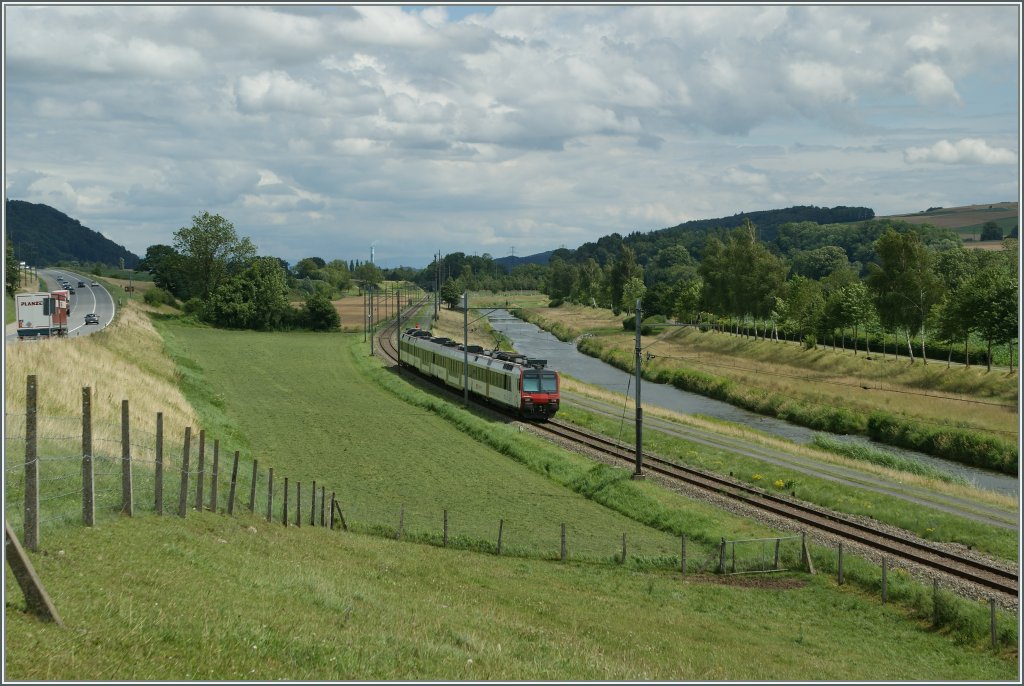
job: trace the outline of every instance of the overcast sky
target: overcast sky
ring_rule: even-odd
[[[264,254],[295,262],[305,256],[368,260],[372,244],[379,266],[425,266],[435,251],[523,256],[564,246],[570,248],[613,232],[649,231],[691,220],[797,205],[865,205],[881,215],[1020,198],[1020,5],[723,6],[195,6],[35,6],[4,3],[5,197],[50,205],[141,255],[203,211],[222,214]]]

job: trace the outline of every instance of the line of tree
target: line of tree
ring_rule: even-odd
[[[976,335],[986,343],[985,362],[991,367],[993,345],[1012,344],[1017,338],[1018,273],[1016,240],[1007,240],[1002,251],[965,250],[953,231],[889,220],[823,226],[804,221],[778,226],[772,242],[761,241],[755,224],[747,217],[736,229],[707,232],[697,258],[681,243],[661,247],[644,265],[627,241],[618,241],[616,255],[606,255],[602,266],[593,255],[558,249],[553,253],[543,289],[556,303],[563,300],[620,311],[632,311],[637,297],[642,299],[644,316],[660,316],[721,327],[727,320],[736,332],[752,330],[753,335],[777,340],[781,329],[784,337],[802,339],[810,347],[828,338],[845,340],[848,331],[856,342],[862,335],[887,331],[903,337],[912,361],[917,349],[925,361],[930,340],[948,345],[951,360],[955,345],[963,345],[962,360],[970,364],[969,340]]]

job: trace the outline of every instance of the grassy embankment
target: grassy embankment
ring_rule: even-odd
[[[879,441],[1009,473],[1017,474],[1017,373],[991,372],[976,368],[948,368],[944,365],[898,362],[890,355],[884,359],[823,348],[807,351],[793,345],[752,340],[739,336],[671,327],[654,336],[642,337],[643,349],[655,356],[645,367],[645,378],[693,391],[746,408],[825,431],[866,434]],[[589,333],[579,349],[624,369],[633,369],[634,334],[613,328],[617,318],[601,310],[565,305],[561,307],[523,310],[522,315],[567,340]]]
[[[512,560],[312,529],[269,526],[260,518],[192,514],[186,521],[143,513],[132,521],[103,518],[95,531],[68,524],[44,529],[44,553],[32,557],[70,629],[43,626],[7,605],[7,676],[12,678],[175,679],[451,679],[1005,679],[1014,676],[1014,657],[958,644],[907,619],[912,609],[894,602],[887,607],[849,587],[840,591],[823,575],[789,590],[729,588],[632,564],[628,568],[572,562],[566,565],[526,558]],[[571,550],[593,534],[599,548],[626,529],[642,549],[647,535],[654,551],[662,535],[580,497],[578,490],[624,498],[619,509],[643,506],[678,516],[681,525],[727,535],[757,535],[760,527],[620,477],[616,473],[493,425],[407,385],[366,357],[353,336],[221,332],[162,324],[203,422],[219,413],[221,427],[234,427],[264,464],[303,480],[318,478],[345,490],[346,513],[357,523],[377,511],[394,524],[396,504],[405,501],[407,530],[439,529],[441,503],[448,497],[457,526],[479,524],[482,537],[493,539],[495,518],[509,512],[506,545],[522,535],[529,548],[529,517],[542,529],[572,514]],[[451,429],[450,421],[481,434],[506,451],[483,447]],[[141,377],[166,368],[149,360],[116,390],[137,388]],[[411,405],[359,380],[368,377],[404,395]],[[890,597],[916,585],[894,572]],[[555,535],[537,534],[533,546],[558,550]],[[118,328],[95,342],[115,344]],[[970,614],[971,608],[949,598],[949,605]],[[417,524],[416,514],[430,513],[428,524]],[[22,377],[25,369],[8,367],[9,376]],[[1003,628],[1015,642],[1011,619]],[[640,614],[643,623],[621,620]],[[518,460],[534,459],[527,471]],[[835,622],[838,605],[845,621]]]

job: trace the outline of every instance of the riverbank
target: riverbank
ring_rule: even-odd
[[[869,436],[879,442],[907,448],[962,463],[1016,475],[1018,459],[1017,440],[1017,373],[991,372],[976,368],[950,368],[879,357],[825,349],[803,350],[793,346],[682,327],[666,327],[640,339],[645,356],[644,377],[716,399],[762,414],[825,431]],[[634,369],[635,335],[614,325],[622,320],[603,310],[564,305],[557,308],[534,307],[517,310],[518,315],[564,340],[582,337],[578,350],[629,372]]]

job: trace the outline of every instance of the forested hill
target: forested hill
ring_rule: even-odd
[[[546,265],[553,254],[577,263],[582,263],[592,256],[600,266],[618,254],[621,244],[625,244],[634,250],[640,263],[644,264],[662,248],[673,245],[683,245],[691,254],[698,255],[708,234],[719,231],[725,232],[740,226],[748,219],[756,226],[759,238],[768,243],[776,242],[779,227],[788,223],[842,224],[874,219],[875,213],[871,208],[838,206],[833,208],[810,206],[795,206],[790,208],[739,213],[728,217],[688,221],[672,227],[644,232],[632,232],[624,238],[616,233],[582,245],[575,250],[561,249],[524,257],[507,257],[494,260],[509,268],[522,263]]]
[[[644,264],[662,249],[674,245],[681,245],[694,255],[699,254],[708,235],[717,232],[724,233],[741,226],[749,219],[756,227],[758,239],[772,245],[777,239],[779,226],[809,222],[820,225],[859,222],[874,219],[875,213],[871,208],[838,206],[833,208],[810,206],[795,206],[790,208],[739,213],[728,217],[688,221],[673,227],[646,232],[633,232],[623,238],[618,233],[603,237],[596,242],[585,243],[575,251],[575,260],[581,262],[592,256],[601,265],[605,264],[608,258],[617,254],[621,242],[634,250],[640,263]]]
[[[7,200],[5,208],[7,237],[13,246],[15,257],[33,266],[46,266],[59,262],[100,263],[111,266],[119,266],[119,260],[123,259],[125,268],[134,268],[139,261],[139,257],[90,228],[82,226],[80,222],[49,206],[17,200]]]

